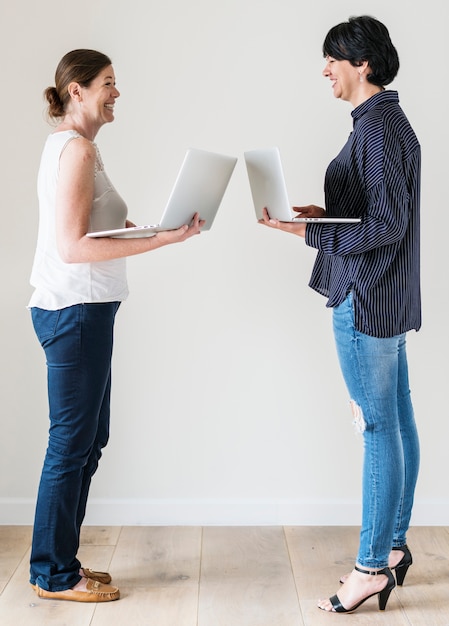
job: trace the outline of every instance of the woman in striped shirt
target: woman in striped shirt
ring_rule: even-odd
[[[335,26],[326,36],[322,49],[327,63],[322,74],[330,79],[334,96],[352,104],[353,131],[341,151],[328,167],[325,178],[325,210],[314,205],[293,208],[303,216],[344,216],[362,218],[359,224],[282,223],[271,219],[266,211],[262,223],[305,238],[306,244],[318,250],[310,282],[312,288],[327,298],[327,306],[332,307],[334,332],[340,365],[350,395],[354,422],[364,438],[363,505],[359,550],[354,570],[342,579],[343,585],[336,596],[320,601],[318,606],[325,611],[344,612],[353,611],[371,596],[378,596],[379,608],[383,610],[396,583],[391,570],[395,570],[397,582],[400,586],[413,559],[406,543],[419,465],[419,444],[409,389],[406,350],[406,331],[419,329],[421,324],[419,229],[420,190],[420,145],[400,106],[397,92],[384,89],[394,80],[399,68],[399,59],[386,27],[371,16],[360,16]]]

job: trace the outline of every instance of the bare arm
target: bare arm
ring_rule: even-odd
[[[96,155],[94,146],[85,138],[79,138],[69,142],[60,159],[60,170],[56,198],[56,233],[58,249],[63,261],[67,263],[78,263],[104,261],[143,253],[170,244],[183,241],[200,232],[201,221],[196,214],[191,225],[185,225],[176,230],[157,233],[154,237],[136,239],[90,238],[86,236],[94,194],[94,180]],[[132,225],[128,220],[126,226]]]

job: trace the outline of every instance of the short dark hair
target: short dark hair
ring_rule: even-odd
[[[110,58],[106,55],[98,51],[87,49],[78,49],[67,53],[62,58],[57,67],[55,75],[55,86],[45,88],[44,95],[48,103],[48,113],[50,117],[55,119],[64,116],[67,104],[70,99],[68,91],[69,83],[76,82],[85,87],[89,86],[91,82],[101,71],[112,63]]]
[[[384,24],[370,16],[360,16],[358,17],[350,17],[348,21],[334,26],[327,34],[323,44],[323,53],[325,57],[329,56],[337,60],[347,60],[354,66],[360,65],[363,61],[367,61],[371,70],[367,77],[368,82],[381,87],[392,82],[399,70],[399,58],[396,49],[392,43],[388,30]]]

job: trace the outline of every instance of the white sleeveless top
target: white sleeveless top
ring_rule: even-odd
[[[39,225],[37,244],[30,281],[35,289],[28,306],[54,310],[82,303],[99,303],[125,300],[128,295],[125,258],[99,262],[70,264],[62,262],[57,249],[55,220],[55,200],[59,171],[60,156],[69,142],[80,136],[76,131],[71,130],[53,133],[48,137],[42,154],[38,177]],[[94,192],[89,231],[124,228],[127,215],[127,206],[106,175],[100,155],[97,148],[97,154]]]

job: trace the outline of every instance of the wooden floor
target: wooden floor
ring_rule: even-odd
[[[414,559],[403,588],[395,588],[385,612],[378,612],[376,598],[370,599],[355,614],[327,614],[316,607],[317,598],[332,595],[339,589],[338,577],[352,568],[358,541],[357,528],[336,527],[90,527],[83,530],[80,559],[86,567],[110,571],[121,592],[120,601],[103,604],[86,604],[38,599],[28,582],[31,527],[0,526],[0,625],[5,626],[315,626],[334,624],[401,626],[449,626],[449,527],[415,527],[410,530],[408,540]]]

